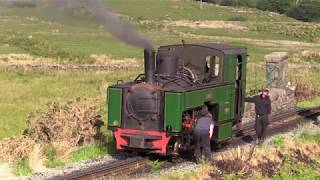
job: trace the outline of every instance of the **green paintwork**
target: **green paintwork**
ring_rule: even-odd
[[[166,129],[167,126],[171,126],[171,132],[180,132],[182,128],[182,113],[187,109],[194,108],[202,106],[206,102],[210,102],[210,104],[218,104],[218,114],[217,125],[219,130],[217,140],[222,141],[231,137],[231,122],[234,118],[234,110],[235,106],[234,101],[235,101],[234,84],[230,85],[226,85],[217,87],[214,87],[186,92],[176,93],[178,92],[165,92],[165,105],[164,128]]]
[[[197,108],[201,107],[204,103],[208,103],[218,108],[217,112],[216,127],[217,125],[216,139],[218,142],[228,140],[232,135],[232,125],[235,118],[235,89],[237,58],[238,55],[242,55],[242,89],[246,89],[246,64],[247,56],[245,52],[244,54],[224,54],[221,70],[223,71],[222,78],[223,83],[219,86],[214,86],[179,92],[164,92],[164,130],[169,132],[178,133],[182,131],[182,118],[183,112],[189,109]],[[113,87],[108,89],[108,123],[109,127],[119,127],[121,123],[122,92],[122,88]],[[243,91],[241,102],[242,112],[244,108],[244,103],[245,91]]]
[[[231,138],[232,132],[232,123],[230,122],[228,123],[227,123],[219,125],[218,130],[218,138],[217,136],[218,141],[224,141],[230,138]]]
[[[218,129],[217,136],[217,141],[223,141],[231,138],[232,132],[232,123],[235,118],[235,86],[236,76],[237,56],[240,54],[228,54],[224,56],[223,67],[223,80],[226,84],[221,86],[215,87],[209,87],[204,89],[200,89],[186,92],[176,93],[170,92],[166,92],[165,101],[165,127],[169,125],[172,127],[172,132],[180,132],[181,128],[182,114],[184,110],[195,108],[202,106],[205,102],[209,103],[213,105],[217,105],[218,109],[218,118],[216,123]],[[243,63],[242,66],[242,89],[246,89],[246,83],[245,79],[246,75],[246,54],[242,54]],[[241,101],[242,113],[244,109],[244,103],[245,91],[243,92]]]
[[[237,59],[237,55],[231,54],[231,55],[229,54],[224,56],[223,67],[224,65],[223,72],[223,78],[224,82],[234,82],[236,77],[236,67]]]
[[[122,89],[114,88],[108,88],[108,126],[111,126],[116,127],[120,126],[121,120],[121,109],[122,101]]]
[[[165,103],[164,122],[164,127],[165,129],[170,126],[172,130],[170,131],[175,132],[180,132],[182,128],[182,120],[181,120],[184,104],[184,102],[183,93],[178,93],[166,92],[165,95]]]
[[[222,121],[234,118],[234,109],[235,103],[234,105],[235,98],[234,89],[234,85],[224,85],[226,86],[215,87],[187,92],[185,94],[185,104],[184,109],[188,109],[202,106],[205,102],[210,102],[210,104],[217,104],[218,106],[219,111],[218,116],[218,121]]]

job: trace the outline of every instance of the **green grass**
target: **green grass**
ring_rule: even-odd
[[[158,160],[153,160],[155,161],[151,161],[150,160],[149,165],[153,171],[156,171],[160,169],[161,167],[162,162],[161,162]]]
[[[99,54],[103,53],[107,54],[111,54],[115,57],[133,57],[142,58],[142,54],[140,49],[129,47],[111,36],[98,26],[93,19],[81,16],[77,17],[65,17],[58,19],[53,19],[42,13],[33,9],[27,9],[12,8],[10,9],[4,9],[0,14],[1,19],[0,22],[0,53],[17,52],[24,52],[42,56],[48,56],[87,57],[91,54]],[[164,0],[160,1],[152,0],[138,0],[128,6],[128,0],[108,0],[109,4],[118,12],[130,16],[137,29],[149,35],[156,45],[156,46],[175,43],[180,43],[182,39],[186,39],[188,43],[209,41],[210,42],[218,42],[214,40],[187,38],[181,37],[176,31],[180,32],[179,28],[165,28],[163,23],[158,20],[226,20],[239,17],[246,18],[247,21],[242,23],[246,26],[253,26],[255,27],[263,22],[263,27],[267,27],[274,24],[274,22],[298,22],[290,18],[284,16],[276,15],[271,16],[267,13],[254,10],[248,13],[242,11],[238,12],[226,7],[220,7],[206,4],[204,9],[200,11],[198,2],[190,1],[180,1]],[[296,40],[296,38],[265,29],[261,28],[257,31],[252,31],[240,32],[235,30],[223,29],[219,30],[205,29],[197,30],[186,28],[181,30],[183,32],[192,32],[201,36],[201,34],[239,38],[245,37],[263,39],[291,39]],[[46,43],[44,47],[48,46],[52,48],[33,49],[34,45],[28,48],[23,43],[17,43],[22,38],[23,39],[32,35],[36,44],[41,44]],[[255,48],[256,44],[251,44],[249,49],[252,53],[252,57],[258,60],[261,56],[254,56],[258,48],[261,52],[262,47]],[[225,43],[233,43],[247,46],[248,43],[243,42],[240,40],[218,40]],[[9,43],[1,39],[7,39],[18,33],[20,38],[11,40],[16,43],[9,42],[10,46],[2,46]],[[153,22],[147,25],[141,23],[141,20],[150,20]],[[147,8],[145,4],[151,4]],[[60,30],[56,34],[54,30]],[[305,40],[303,37],[299,40]]]
[[[320,175],[316,168],[315,168],[314,164],[306,164],[299,162],[289,162],[284,165],[283,166],[279,173],[276,174],[272,179],[276,180],[295,179],[319,179]]]
[[[119,79],[128,80],[133,80],[140,71],[122,71],[118,70],[114,71],[105,71],[101,72],[87,71],[72,71],[68,72],[62,71],[57,72],[55,71],[50,72],[42,71],[0,70],[0,118],[1,127],[0,138],[9,137],[20,134],[26,128],[26,118],[29,113],[41,109],[43,109],[48,102],[73,100],[79,97],[91,97],[98,98],[103,116],[106,112],[106,89],[108,85],[113,84]]]
[[[13,173],[18,176],[27,176],[31,174],[32,172],[31,168],[30,167],[29,163],[27,159],[23,159],[19,161],[14,164],[13,165]]]
[[[312,141],[310,142],[316,142],[314,143],[320,144],[320,133],[319,133],[303,132],[300,136],[299,138],[304,142],[308,142]]]
[[[196,1],[189,0],[183,1],[161,0],[162,1],[152,0],[137,0],[133,3],[128,6],[128,1],[124,0],[106,0],[110,5],[119,12],[130,16],[137,19],[139,18],[155,20],[171,19],[176,20],[184,19],[197,20],[228,20],[228,19],[240,16],[245,17],[249,21],[267,21],[271,22],[286,21],[296,21],[292,19],[285,16],[270,16],[266,13],[261,11],[253,11],[252,13],[231,11],[233,10],[229,8],[216,6],[211,4],[204,3],[204,8],[200,10],[200,3]],[[148,4],[148,6],[145,5]]]
[[[73,162],[78,162],[84,160],[90,159],[101,156],[105,156],[105,155],[114,153],[114,150],[115,146],[114,142],[111,142],[107,143],[99,143],[91,145],[86,146],[81,148],[77,150],[72,152],[70,156],[70,161]]]
[[[57,154],[57,152],[55,148],[51,145],[47,145],[45,148],[45,155],[46,157],[45,166],[49,168],[53,168],[63,166],[66,164],[61,160],[60,160]]]
[[[277,136],[273,136],[271,141],[274,146],[280,149],[283,149],[285,146],[284,142],[285,138],[286,137],[279,135],[275,135]]]
[[[140,31],[147,34],[154,42],[156,46],[181,43],[182,38],[188,43],[210,42],[215,43],[226,43],[248,47],[250,63],[262,63],[264,55],[273,51],[288,51],[292,54],[301,50],[319,50],[319,46],[310,47],[304,46],[296,46],[288,47],[284,45],[270,46],[243,40],[240,38],[248,38],[260,40],[284,40],[307,41],[307,39],[290,35],[285,28],[287,23],[292,27],[297,25],[302,27],[294,28],[302,32],[305,25],[311,26],[281,15],[270,15],[269,13],[256,10],[238,9],[216,6],[204,3],[204,9],[200,9],[198,2],[187,0],[183,1],[163,0],[137,0],[133,3],[127,0],[107,0],[111,7],[117,12],[127,15],[136,28]],[[31,8],[15,8],[5,9],[0,7],[0,54],[15,53],[28,53],[36,56],[53,57],[59,62],[58,57],[67,58],[73,63],[93,63],[88,57],[92,54],[111,54],[114,58],[133,57],[141,60],[143,56],[142,49],[131,47],[119,41],[106,32],[91,18],[80,16],[75,17],[51,18],[47,15]],[[56,72],[9,70],[0,70],[0,138],[9,137],[20,134],[25,127],[25,120],[29,113],[45,107],[48,102],[73,100],[78,97],[98,97],[104,115],[106,112],[105,101],[106,97],[105,93],[106,87],[120,79],[127,80],[132,79],[142,71],[85,72]],[[227,29],[200,29],[165,27],[162,20],[240,20],[241,25],[248,26],[249,30],[244,32]],[[248,69],[247,89],[259,88],[264,78],[264,70],[252,67]],[[319,72],[305,74],[302,78],[308,77],[320,92]],[[211,37],[230,37],[213,39],[188,37],[180,35],[189,32],[195,35],[205,35]],[[308,102],[300,102],[300,106],[309,106]],[[319,104],[319,97],[314,101],[309,104]],[[284,33],[278,33],[277,27],[281,27],[281,32],[284,28]],[[150,24],[145,24],[142,20],[149,20]],[[296,76],[291,75],[290,79],[294,80]],[[254,29],[255,25],[260,28]],[[275,28],[270,30],[271,26]],[[27,38],[32,35],[31,39]]]
[[[306,100],[299,102],[298,103],[298,107],[303,107],[301,108],[308,107],[320,106],[320,96],[315,97],[314,99],[310,100]]]

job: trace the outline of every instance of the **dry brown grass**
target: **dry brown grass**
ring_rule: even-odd
[[[46,144],[52,144],[57,150],[58,154],[62,157],[66,157],[70,152],[75,147],[91,143],[102,136],[100,130],[103,123],[99,114],[100,110],[99,110],[96,99],[80,99],[66,103],[52,103],[48,105],[48,110],[29,115],[27,123],[28,123],[28,127],[22,136],[7,139],[0,141],[0,159],[10,162],[17,161],[27,157],[30,163],[40,168],[42,163],[40,162],[43,156],[44,146]]]
[[[218,29],[227,29],[240,30],[244,31],[248,29],[247,28],[239,23],[239,22],[221,21],[211,21],[207,20],[203,21],[192,21],[184,20],[181,20],[177,21],[165,21],[164,24],[168,26],[180,27],[199,28]]]
[[[17,137],[3,140],[0,142],[0,159],[3,160],[11,162],[20,160],[24,158],[29,156],[29,155],[32,151],[36,143],[35,142],[33,139],[25,136],[21,136]]]
[[[68,64],[71,62],[64,62],[58,59],[51,58],[37,57],[33,56],[29,54],[21,54],[11,53],[9,54],[0,54],[0,66],[7,66],[18,65],[22,66],[37,65],[39,66],[44,65],[57,65]],[[87,61],[89,61],[96,65],[104,65],[115,66],[134,67],[140,67],[141,64],[140,64],[136,58],[128,58],[118,59],[106,54],[93,54],[88,58],[91,59]]]
[[[296,81],[296,85],[295,94],[297,100],[299,101],[304,100],[308,100],[314,98],[316,95],[316,91],[314,87],[312,82],[305,78],[304,79],[305,80]],[[302,79],[304,78],[300,78]]]
[[[216,36],[198,35],[190,33],[176,32],[180,35],[178,36],[185,37],[195,39],[207,39],[218,41],[218,42],[223,40],[226,41],[226,40],[231,41],[239,41],[244,42],[255,45],[260,46],[264,46],[275,47],[279,48],[279,46],[294,48],[299,47],[311,47],[313,48],[320,47],[320,44],[314,43],[310,43],[297,41],[285,40],[271,40],[265,39],[267,40],[262,40],[250,38],[241,38],[222,36]]]
[[[95,139],[100,137],[100,128],[103,123],[100,115],[99,114],[99,109],[97,105],[97,100],[92,99],[88,100],[87,99],[81,100],[79,97],[76,101],[72,101],[67,103],[52,103],[48,105],[48,109],[43,112],[38,112],[38,113],[29,115],[28,120],[28,128],[24,133],[31,136],[38,142],[55,143],[59,143],[62,148],[64,147],[68,148],[90,143],[94,141]]]
[[[254,146],[254,145],[235,148],[225,152],[223,152],[214,158],[212,165],[221,170],[223,175],[232,174],[240,174],[244,177],[250,177],[254,174],[259,174],[265,178],[271,178],[275,174],[281,170],[283,164],[287,162],[298,162],[306,164],[320,164],[319,156],[320,154],[320,145],[312,142],[306,143],[301,143],[298,139],[291,137],[286,137],[283,142],[285,146],[282,148],[276,147],[269,143],[265,143],[263,146],[259,147]],[[218,176],[216,172],[212,172],[211,175],[214,179]]]

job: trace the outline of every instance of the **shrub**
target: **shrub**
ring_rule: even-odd
[[[225,1],[221,1],[220,5],[225,6],[237,6],[238,5],[237,0],[223,0]]]
[[[226,20],[230,21],[247,21],[247,18],[240,16],[236,16],[238,17],[231,17]]]
[[[37,6],[36,2],[32,1],[28,0],[30,1],[24,1],[12,0],[14,1],[9,1],[7,7],[12,8],[36,8]]]
[[[287,12],[291,7],[293,3],[292,0],[258,0],[257,3],[257,8],[261,10],[267,11],[278,12],[278,13],[283,14]]]
[[[309,0],[307,1],[303,1],[297,6],[289,10],[287,13],[288,16],[296,19],[308,22],[315,21],[320,21],[320,1]]]

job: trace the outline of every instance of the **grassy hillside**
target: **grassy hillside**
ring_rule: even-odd
[[[263,66],[263,55],[273,51],[288,51],[290,55],[300,57],[301,51],[305,50],[319,52],[320,46],[320,25],[313,23],[303,23],[282,15],[243,8],[234,8],[224,7],[207,4],[201,10],[198,2],[187,0],[137,0],[133,2],[126,0],[109,0],[105,1],[117,12],[121,14],[121,18],[131,22],[138,30],[148,35],[153,41],[156,46],[181,43],[182,38],[188,43],[210,42],[217,43],[228,43],[248,47],[249,55],[249,88],[253,87],[257,80],[263,79],[264,73],[254,68]],[[143,55],[141,49],[128,46],[113,37],[91,18],[80,15],[53,18],[44,13],[33,8],[8,8],[0,6],[0,53],[5,57],[0,60],[0,64],[7,64],[6,55],[10,53],[22,53],[44,58],[37,58],[36,61],[44,61],[48,58],[54,62],[65,63],[96,63],[89,57],[93,54],[101,54],[112,55],[115,59],[132,58],[137,59],[141,64]],[[0,73],[0,124],[0,138],[13,136],[18,134],[25,128],[25,120],[28,113],[43,108],[46,103],[53,101],[66,101],[80,96],[97,97],[101,99],[100,103],[105,112],[105,88],[119,79],[128,80],[132,79],[139,74],[139,70],[97,72],[89,71],[33,71],[2,69]],[[306,71],[301,71],[299,76],[292,72],[290,79],[294,80],[303,76],[308,77],[320,93],[319,73]],[[318,63],[301,58],[294,63],[301,64],[308,64],[312,66]],[[21,59],[15,63],[24,63],[25,59]],[[258,73],[258,77],[254,78],[255,72]]]

